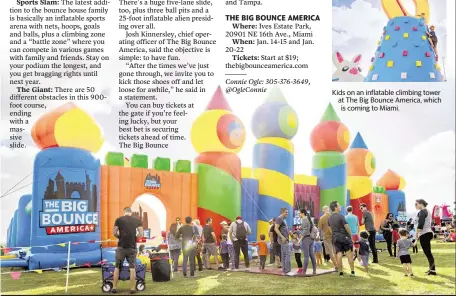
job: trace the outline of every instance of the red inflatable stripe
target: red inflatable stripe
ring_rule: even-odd
[[[197,212],[198,214],[198,218],[200,221],[202,226],[206,225],[206,219],[208,218],[212,218],[212,226],[216,235],[217,241],[217,242],[221,241],[219,240],[220,236],[222,227],[221,228],[220,222],[225,221],[229,223],[232,221],[225,217],[208,210],[202,208],[198,208]]]
[[[402,5],[400,0],[396,0],[396,1],[404,16],[407,16],[407,13]]]
[[[372,201],[373,203],[372,197],[372,193],[370,193],[358,199],[350,199],[350,206],[354,207],[353,208],[353,214],[357,216],[359,220],[360,226],[362,223],[361,224],[362,219],[362,211],[360,210],[360,206],[363,202],[364,203],[366,204],[369,211],[373,212],[373,206]]]

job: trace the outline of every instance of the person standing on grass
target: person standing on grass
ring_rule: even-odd
[[[143,227],[140,219],[133,217],[131,208],[127,207],[124,210],[124,216],[120,217],[115,220],[113,231],[113,235],[118,238],[118,244],[115,255],[116,259],[116,267],[114,271],[112,293],[116,293],[120,270],[125,259],[127,260],[129,266],[130,276],[130,294],[136,294],[136,242],[137,238],[143,237]]]
[[[357,251],[359,247],[359,234],[358,236],[359,230],[359,221],[357,216],[352,213],[353,211],[353,206],[349,206],[345,209],[347,210],[347,214],[345,218],[350,228],[352,235],[352,241],[354,245],[355,250],[354,251],[354,260],[356,260],[358,253]]]
[[[330,207],[332,213],[328,220],[329,225],[331,228],[332,236],[337,258],[337,265],[339,268],[339,275],[342,276],[344,275],[343,270],[342,259],[344,251],[345,252],[350,266],[351,272],[350,276],[354,277],[355,275],[353,257],[353,245],[351,237],[351,232],[350,228],[347,223],[344,216],[340,212],[341,208],[339,203],[336,201],[332,201]]]
[[[368,232],[369,236],[368,241],[369,241],[369,245],[373,255],[373,262],[371,263],[378,263],[378,256],[376,247],[375,242],[376,244],[376,231],[373,216],[371,212],[367,209],[367,205],[363,202],[360,206],[360,208],[363,213],[362,218],[362,222],[365,226],[365,230]]]
[[[188,261],[190,264],[190,277],[195,277],[195,259],[197,243],[198,231],[195,226],[192,225],[192,217],[185,217],[185,225],[181,226],[178,230],[175,237],[182,240],[183,260],[183,273],[184,277],[187,277],[187,267]]]
[[[311,218],[306,209],[300,209],[298,214],[301,220],[301,225],[300,227],[302,240],[301,244],[301,248],[304,255],[304,263],[302,271],[297,270],[305,275],[308,267],[309,259],[310,258],[312,263],[313,269],[313,274],[316,275],[316,260],[314,252],[314,240],[318,231],[314,226],[312,222]]]
[[[368,239],[369,235],[367,231],[363,231],[360,233],[359,248],[359,258],[358,260],[362,266],[364,266],[366,273],[369,273],[369,267],[368,269],[369,261],[369,244]]]
[[[385,219],[380,226],[383,231],[383,235],[386,241],[387,245],[387,249],[390,257],[394,257],[392,251],[392,233],[394,222],[392,213],[388,213]]]
[[[432,218],[432,214],[429,209],[426,208],[428,204],[425,200],[421,199],[417,199],[415,204],[416,209],[419,210],[418,217],[418,224],[415,236],[419,241],[423,251],[426,256],[429,263],[429,270],[425,273],[428,275],[437,275],[436,270],[434,258],[431,249],[431,241],[433,237],[433,233],[431,227]]]
[[[281,261],[281,246],[279,242],[279,237],[275,230],[275,219],[271,219],[273,220],[272,224],[270,228],[270,234],[271,244],[270,246],[272,250],[271,255],[272,257],[274,254],[275,260],[276,265],[277,263],[277,268],[282,268]]]
[[[323,215],[320,219],[318,224],[318,228],[320,229],[323,234],[323,240],[324,252],[328,255],[333,264],[335,269],[337,270],[337,262],[333,243],[332,238],[331,230],[328,223],[328,220],[330,216],[329,207],[327,206],[323,206],[322,211],[323,209]]]
[[[227,243],[229,258],[231,265],[231,269],[234,269],[235,266],[234,261],[235,255],[233,243],[229,230],[230,229],[230,225],[226,221],[222,221],[220,224],[222,227],[222,233],[227,235]],[[230,266],[226,267],[228,269],[229,267]]]
[[[416,246],[416,242],[413,243],[409,238],[409,234],[407,230],[402,228],[399,232],[400,238],[397,243],[398,252],[398,256],[400,259],[402,265],[403,265],[405,276],[408,277],[406,276],[414,277],[412,269],[412,262],[409,250],[410,247]]]
[[[223,265],[224,268],[227,269],[229,268],[229,254],[227,240],[227,234],[222,234],[219,248],[220,257],[221,257]]]
[[[239,269],[240,254],[242,250],[242,252],[244,259],[246,270],[249,270],[249,264],[250,266],[248,251],[248,237],[251,233],[251,229],[247,222],[243,221],[241,216],[238,216],[234,222],[230,225],[229,236],[230,234],[233,241],[234,251],[235,270]]]
[[[194,219],[193,222],[194,225],[197,229],[200,237],[202,237],[202,232],[203,228],[200,223],[200,221],[197,217],[197,219]]]
[[[291,271],[291,249],[289,243],[289,236],[290,232],[287,224],[285,219],[288,217],[288,208],[281,208],[280,212],[280,216],[275,219],[275,225],[274,230],[277,235],[279,243],[281,247],[281,254],[282,266],[283,274],[290,276],[295,275]]]
[[[292,235],[292,240],[293,252],[295,257],[296,263],[298,267],[298,273],[302,273],[302,267],[301,252],[302,254],[301,246],[301,242],[303,237],[299,235],[297,231],[294,231]]]
[[[223,266],[219,264],[218,255],[218,249],[216,243],[216,236],[214,230],[212,226],[212,218],[207,218],[206,220],[206,224],[203,229],[203,241],[204,247],[206,251],[206,255],[205,268],[209,270],[211,270],[210,258],[212,254],[213,258],[214,257],[216,265],[216,267],[217,265],[219,270],[223,269]]]
[[[268,221],[270,225],[268,233],[269,237],[270,244],[269,249],[270,260],[269,264],[271,265],[275,263],[276,255],[275,256],[274,239],[274,232],[275,234],[274,227],[274,219],[271,219]]]
[[[170,228],[167,236],[168,248],[169,249],[173,265],[173,272],[177,272],[178,270],[178,261],[181,251],[182,244],[180,240],[176,238],[177,232],[177,224],[173,222],[170,226]]]
[[[400,238],[399,229],[399,225],[395,224],[393,226],[392,236],[393,244],[393,256],[397,258],[400,256],[397,253],[397,243]]]
[[[182,226],[181,221],[179,217],[178,216],[175,220],[175,222],[177,226],[177,230]]]
[[[261,234],[260,237],[260,241],[253,243],[249,244],[256,247],[258,247],[258,253],[260,258],[260,262],[259,266],[260,270],[264,270],[265,269],[266,261],[268,254],[268,248],[266,240],[266,236],[263,234]]]

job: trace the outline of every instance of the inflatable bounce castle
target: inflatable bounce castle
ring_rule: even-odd
[[[450,209],[449,206],[444,204],[445,205],[438,206],[440,205],[435,205],[432,211],[432,220],[438,225],[446,224],[447,223],[452,222],[453,218],[453,214]]]
[[[191,130],[191,141],[197,153],[193,171],[189,160],[178,160],[172,163],[170,159],[158,157],[149,162],[149,155],[135,154],[127,159],[121,152],[108,152],[103,165],[92,153],[98,151],[103,143],[103,136],[96,122],[73,103],[68,103],[43,115],[32,128],[32,138],[41,150],[35,157],[32,194],[22,196],[8,228],[7,248],[26,250],[27,256],[0,260],[2,266],[21,266],[33,269],[40,269],[66,266],[68,249],[71,245],[70,265],[96,264],[103,261],[113,262],[116,239],[111,233],[115,219],[122,215],[124,207],[132,207],[140,197],[146,195],[145,200],[159,200],[162,207],[154,206],[134,209],[134,215],[143,221],[146,239],[161,235],[177,217],[196,216],[204,223],[206,218],[212,217],[217,237],[221,230],[218,226],[221,221],[234,221],[239,214],[252,228],[251,241],[257,240],[260,234],[267,234],[270,219],[278,216],[281,207],[289,210],[288,225],[296,225],[295,212],[300,208],[306,208],[315,219],[320,217],[322,207],[337,199],[344,208],[350,204],[354,205],[357,216],[361,214],[357,209],[360,203],[366,203],[375,216],[376,223],[380,222],[389,210],[400,216],[405,210],[404,180],[394,172],[388,171],[373,188],[370,178],[375,168],[375,159],[359,133],[345,156],[344,152],[349,147],[350,139],[348,128],[343,124],[330,104],[311,134],[310,140],[314,153],[311,176],[296,174],[294,170],[294,149],[292,141],[298,130],[298,116],[277,88],[272,90],[264,102],[253,114],[252,129],[257,141],[253,149],[253,167],[243,167],[237,153],[242,149],[245,139],[245,126],[233,112],[219,87],[205,110],[195,121]],[[166,220],[159,224],[160,217]],[[154,234],[153,227],[159,228]]]
[[[380,39],[368,73],[365,82],[441,82],[443,79],[434,48],[431,44],[428,37],[428,23],[430,15],[428,0],[415,0],[416,10],[415,16],[412,16],[405,10],[401,0],[382,0],[382,6],[389,20],[383,30],[383,33]]]

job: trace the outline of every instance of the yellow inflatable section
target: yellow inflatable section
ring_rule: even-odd
[[[246,167],[242,167],[241,170],[241,174],[242,178],[252,178],[253,176],[253,169],[251,168]]]
[[[17,256],[15,255],[3,255],[5,256],[0,256],[0,260],[11,259],[17,258]]]
[[[357,199],[363,197],[372,192],[373,185],[373,181],[368,177],[360,176],[348,176],[347,179],[347,187],[350,191],[350,199]]]
[[[269,237],[269,230],[270,226],[269,222],[258,220],[257,223],[257,241],[260,241],[260,235],[263,234],[267,237],[266,238],[267,240]]]
[[[294,182],[297,184],[309,185],[313,185],[316,186],[318,181],[316,176],[299,175],[295,175],[294,178]]]
[[[403,190],[405,188],[406,184],[406,182],[404,178],[402,177],[400,177],[400,184],[398,190]]]
[[[256,168],[254,171],[254,177],[259,180],[259,194],[268,196],[276,198],[281,200],[293,206],[294,200],[294,182],[287,176],[279,172],[267,169],[261,168]],[[274,180],[269,182],[265,180]]]
[[[104,140],[101,130],[97,123],[87,114],[81,109],[75,108],[66,112],[59,117],[56,122],[55,125],[54,135],[57,142],[60,147],[70,147],[79,148],[90,151],[94,153],[98,152],[103,144]]]
[[[411,15],[406,9],[402,1],[403,0],[381,0],[382,6],[388,18],[391,19],[401,16],[421,16],[424,12],[426,25],[429,21],[430,17],[430,9],[429,5],[428,0],[414,0],[415,8],[416,6],[416,11],[414,15]]]

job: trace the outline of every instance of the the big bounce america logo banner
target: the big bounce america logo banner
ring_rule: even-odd
[[[40,228],[45,228],[48,235],[88,232],[94,232],[98,224],[97,199],[97,188],[95,184],[91,184],[92,182],[86,171],[85,174],[85,182],[66,182],[64,177],[59,171],[53,179],[49,179],[44,195],[42,207],[42,211],[40,211]]]

